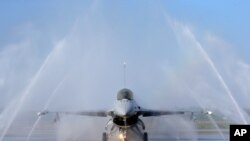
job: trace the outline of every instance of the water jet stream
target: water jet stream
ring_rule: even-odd
[[[190,30],[188,27],[185,27],[181,24],[177,22],[173,22],[171,19],[167,18],[167,21],[171,23],[172,27],[179,28],[175,26],[179,26],[187,37],[195,44],[195,46],[202,55],[211,68],[214,73],[221,84],[226,93],[232,102],[238,113],[240,117],[240,118],[244,124],[247,124],[247,121],[245,117],[241,111],[241,109],[239,105],[236,101],[231,92],[228,86],[220,73],[212,60],[208,54],[202,46],[199,41],[197,41],[196,37],[194,35]],[[174,30],[175,34],[177,31]],[[177,33],[176,36],[178,35]]]
[[[41,117],[40,115],[33,125],[26,139],[26,141],[29,141],[31,137],[31,135],[32,135],[34,130],[40,121]]]
[[[220,129],[216,122],[212,117],[211,115],[207,115],[209,119],[215,127],[218,132],[223,139],[224,140],[226,140],[226,138]],[[191,87],[190,89],[187,85],[186,87],[191,95],[198,104],[202,109],[204,111],[206,111],[206,109],[204,105],[200,102],[201,101],[196,98],[198,97],[195,97],[192,90],[191,91]]]
[[[247,121],[244,116],[242,112],[241,111],[240,107],[233,96],[228,86],[222,76],[217,69],[214,63],[211,59],[210,57],[201,45],[195,38],[194,36],[191,36],[191,40],[192,38],[193,40],[196,44],[196,46],[198,49],[202,54],[205,59],[212,69],[215,74],[222,85],[223,87],[230,99],[233,103],[242,120],[244,124],[247,124]],[[192,35],[191,33],[190,35]]]
[[[214,119],[213,119],[211,115],[207,115],[209,119],[215,127],[216,128],[220,135],[223,139],[224,140],[226,140],[226,138],[220,129],[218,125]]]
[[[45,105],[43,108],[43,111],[48,109],[49,106],[51,102],[54,98],[57,93],[58,90],[62,85],[65,81],[67,77],[66,75],[58,84],[50,96]],[[33,133],[41,118],[41,116],[38,117],[38,118],[34,123],[26,139],[26,141],[29,141]]]
[[[45,59],[40,67],[34,76],[31,80],[31,81],[26,88],[22,94],[19,101],[17,102],[15,110],[14,109],[12,116],[11,114],[10,119],[7,124],[7,125],[2,133],[1,138],[0,136],[0,141],[2,141],[16,117],[18,113],[23,105],[24,102],[27,98],[30,93],[31,90],[34,86],[38,80],[40,76],[44,70],[48,63],[53,53],[59,49],[57,48],[61,49],[58,47],[63,47],[61,46],[56,46],[48,55]]]

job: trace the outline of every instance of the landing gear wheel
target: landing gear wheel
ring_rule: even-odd
[[[107,133],[103,132],[102,141],[107,141]]]
[[[147,132],[144,132],[143,137],[143,141],[148,141],[148,136]]]

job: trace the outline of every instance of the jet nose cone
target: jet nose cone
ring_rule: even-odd
[[[126,116],[127,112],[122,110],[120,110],[119,113],[120,116]]]
[[[120,113],[121,116],[127,116],[130,112],[130,108],[128,107],[123,107],[125,108],[121,108],[119,113]]]
[[[128,100],[124,99],[119,101],[116,103],[116,113],[120,116],[127,116],[131,113],[132,109],[132,103]]]

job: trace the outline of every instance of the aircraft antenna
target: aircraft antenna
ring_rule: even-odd
[[[124,85],[124,89],[126,86],[126,67],[127,63],[125,62],[123,62],[123,77]]]

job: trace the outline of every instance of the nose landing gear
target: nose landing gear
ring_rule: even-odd
[[[121,129],[120,127],[119,134],[119,140],[122,141],[127,141],[127,130],[125,129]]]
[[[126,132],[120,132],[119,135],[119,141],[129,141],[127,139]],[[105,132],[103,132],[102,141],[108,141],[108,134]],[[148,136],[147,132],[144,132],[143,135],[142,139],[143,137],[143,141],[148,141]]]
[[[109,120],[105,128],[105,130],[111,129],[109,133],[105,132],[103,132],[102,139],[102,141],[109,141],[113,134],[114,135],[118,130],[118,137],[115,137],[119,139],[119,141],[129,141],[130,139],[128,138],[127,131],[129,130],[127,126],[123,127],[118,127],[114,125],[112,120]],[[144,141],[148,141],[148,134],[149,133],[145,132],[145,125],[142,120],[138,119],[137,123],[139,124],[133,126],[132,128],[131,126],[131,130],[138,135],[139,138],[140,136],[140,140]],[[126,119],[124,122],[126,123]],[[139,128],[141,125],[141,129]],[[144,132],[142,131],[143,129],[144,131]]]

